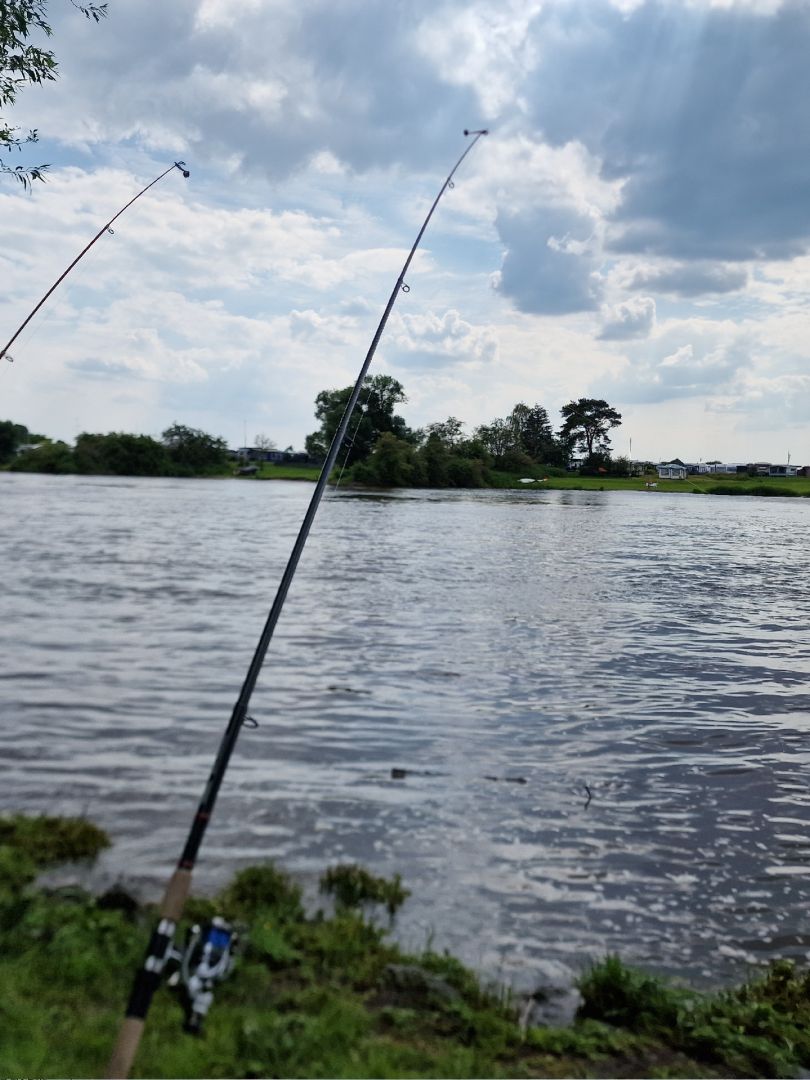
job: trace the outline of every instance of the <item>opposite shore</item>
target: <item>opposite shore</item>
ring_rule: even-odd
[[[392,409],[405,398],[402,386],[388,375],[370,378],[366,405],[339,456],[330,481],[350,487],[374,490],[409,489],[639,490],[721,495],[810,496],[808,468],[757,464],[726,466],[716,462],[686,466],[679,458],[659,465],[611,455],[607,431],[621,423],[621,416],[604,401],[584,398],[561,409],[566,421],[558,434],[553,433],[545,408],[518,403],[507,417],[476,428],[472,438],[463,437],[463,423],[454,417],[413,432]],[[307,437],[305,451],[279,450],[268,436],[256,436],[256,446],[229,450],[225,439],[176,422],[163,431],[160,438],[123,432],[81,433],[73,445],[31,432],[25,425],[0,420],[0,469],[61,475],[135,476],[156,477],[316,480],[352,387],[318,394],[316,413],[322,429]]]
[[[544,470],[541,466],[524,470],[520,475],[490,468],[480,484],[468,486],[476,489],[537,491],[541,489],[571,491],[643,491],[653,494],[660,492],[687,494],[789,497],[810,497],[810,478],[800,477],[759,479],[747,476],[718,477],[710,475],[689,476],[683,479],[661,479],[655,473],[632,477],[590,476],[559,470]],[[180,478],[237,479],[242,482],[277,480],[315,482],[319,474],[317,466],[289,464],[261,464],[250,474],[243,474],[231,464],[217,468],[179,474]],[[360,483],[344,476],[339,484],[358,490],[385,490],[422,487],[427,485],[374,485]],[[21,468],[0,465],[0,471],[43,472],[58,475],[77,475],[76,471]],[[117,476],[133,476],[156,475],[133,472],[88,471],[78,475]],[[448,488],[462,488],[468,485],[447,485]],[[336,484],[339,475],[337,471],[331,480]]]
[[[592,476],[558,470],[545,470],[541,465],[518,474],[491,469],[480,487],[488,489],[506,489],[513,490],[634,491],[721,495],[773,496],[790,497],[810,497],[810,478],[800,477],[759,479],[747,476],[734,476],[719,478],[715,475],[698,475],[680,479],[662,479],[655,473],[632,477]],[[261,466],[249,477],[242,476],[238,479],[273,480],[317,480],[319,470],[313,467],[279,466],[267,464]],[[374,489],[375,485],[368,485],[352,481],[350,486],[356,489]],[[389,490],[399,485],[392,485],[377,490]]]

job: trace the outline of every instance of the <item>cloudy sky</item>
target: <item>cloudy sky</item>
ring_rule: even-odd
[[[507,413],[517,401],[544,404],[553,418],[571,397],[604,397],[624,415],[614,449],[642,457],[810,462],[810,6],[805,0],[613,0],[110,0],[108,19],[97,25],[85,20],[64,0],[50,0],[59,82],[25,89],[9,119],[40,131],[40,143],[17,160],[52,164],[49,180],[31,193],[0,177],[0,338],[8,339],[36,301],[106,219],[177,157],[189,163],[190,180],[174,170],[114,225],[32,323],[0,368],[0,416],[70,441],[80,430],[158,433],[175,420],[240,443],[261,434],[298,448],[314,426],[315,393],[352,382],[420,220],[464,146],[463,128],[489,127],[439,207],[379,349],[373,370],[399,377],[410,399],[401,411],[414,427],[455,415],[472,427]]]

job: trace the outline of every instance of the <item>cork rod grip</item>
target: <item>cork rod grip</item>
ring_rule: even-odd
[[[126,1017],[122,1023],[117,1040],[105,1074],[106,1080],[125,1080],[129,1075],[144,1027],[145,1019],[130,1017]]]
[[[160,907],[161,923],[153,933],[144,966],[138,971],[119,1035],[105,1074],[107,1080],[125,1080],[128,1076],[136,1054],[153,994],[159,987],[166,957],[170,948],[176,924],[181,918],[190,889],[192,874],[189,868],[177,868],[169,881]]]
[[[174,872],[169,882],[164,895],[161,907],[161,916],[177,923],[182,916],[186,901],[191,887],[192,873],[190,869],[178,868]]]

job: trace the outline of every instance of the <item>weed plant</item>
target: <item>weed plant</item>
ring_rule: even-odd
[[[320,878],[320,891],[334,896],[338,909],[362,909],[365,904],[383,904],[392,920],[398,910],[411,893],[402,886],[400,875],[396,875],[390,880],[372,875],[364,868],[355,864],[336,866],[328,869]]]

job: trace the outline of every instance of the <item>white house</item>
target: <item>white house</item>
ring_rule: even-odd
[[[685,479],[688,474],[688,468],[684,465],[673,463],[662,463],[657,466],[659,479]]]
[[[738,463],[713,463],[710,467],[710,471],[715,474],[734,475],[742,471],[745,471],[745,466]]]
[[[772,477],[796,477],[798,474],[798,466],[792,465],[770,465],[768,471],[768,475]]]

